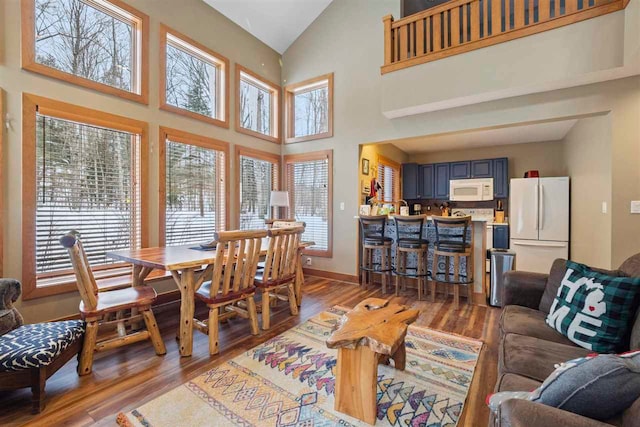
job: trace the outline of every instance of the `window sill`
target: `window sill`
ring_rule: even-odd
[[[281,144],[281,139],[272,135],[268,135],[248,129],[244,128],[238,125],[236,127],[236,132],[251,136],[257,138],[271,142],[277,144]]]
[[[223,120],[221,120],[201,114],[197,113],[178,107],[163,102],[160,106],[160,109],[169,112],[204,122],[218,126],[224,128],[229,129],[229,125],[228,116]]]
[[[285,143],[289,144],[290,143],[295,143],[314,140],[329,138],[333,137],[333,131],[329,131],[323,133],[317,134],[298,137],[287,137],[285,141]]]

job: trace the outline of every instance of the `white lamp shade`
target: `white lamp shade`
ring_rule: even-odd
[[[271,191],[270,198],[270,207],[289,207],[289,196],[288,191]]]

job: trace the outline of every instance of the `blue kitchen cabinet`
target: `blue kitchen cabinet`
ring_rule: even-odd
[[[488,159],[486,160],[478,160],[470,162],[471,178],[489,178],[493,177],[493,159]]]
[[[471,178],[471,162],[467,161],[461,162],[454,162],[450,163],[450,179],[466,179]]]
[[[509,249],[509,228],[507,224],[501,225],[496,225],[492,228],[494,228],[493,233],[493,247],[497,249]]]
[[[434,199],[448,199],[449,197],[450,164],[451,163],[438,163],[434,165]]]
[[[423,199],[430,199],[434,198],[434,164],[426,164],[424,165],[420,165],[419,182],[419,187],[418,198]]]
[[[406,200],[414,200],[420,198],[419,187],[419,171],[422,167],[417,164],[413,163],[402,164],[402,198]]]
[[[493,160],[494,191],[494,198],[507,198],[509,195],[509,183],[508,162],[508,158],[498,158]]]

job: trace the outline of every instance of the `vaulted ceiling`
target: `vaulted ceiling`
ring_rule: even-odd
[[[282,54],[322,12],[333,0],[203,0],[208,4],[276,51]]]

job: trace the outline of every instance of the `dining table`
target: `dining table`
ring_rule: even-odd
[[[181,356],[191,356],[193,347],[193,322],[195,310],[195,293],[206,279],[207,275],[211,275],[216,256],[215,246],[192,245],[156,247],[150,247],[137,249],[113,251],[105,253],[107,257],[132,264],[132,286],[146,286],[145,280],[153,270],[159,270],[168,271],[174,280],[180,292],[181,299],[180,306],[180,321],[178,337],[179,341],[179,349]],[[296,301],[299,307],[302,301],[302,287],[304,280],[302,261],[302,254],[305,248],[313,246],[315,242],[302,241],[298,250],[295,286]],[[266,256],[268,248],[268,237],[261,241],[261,256]]]

